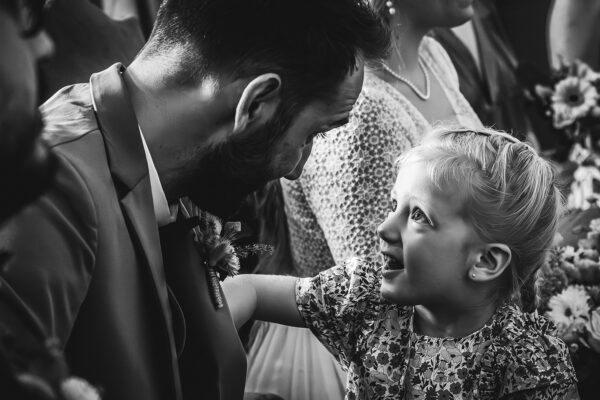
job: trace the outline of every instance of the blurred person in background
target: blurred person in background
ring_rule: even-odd
[[[111,65],[117,60],[125,64],[129,64],[142,47],[145,41],[138,18],[133,16],[116,20],[108,15],[99,7],[88,0],[53,0],[52,7],[48,9],[45,24],[45,28],[55,45],[55,53],[41,64],[40,79],[39,100],[40,104],[46,100],[57,91],[66,85],[86,81],[92,73],[105,69]]]
[[[143,34],[145,38],[149,37],[152,29],[156,14],[162,0],[90,0],[103,9],[105,13],[113,19],[118,20],[127,19],[133,17],[139,21]]]
[[[458,73],[460,89],[471,105],[483,124],[504,131],[509,132],[521,138],[527,137],[534,142],[535,138],[531,133],[532,128],[525,110],[525,100],[524,90],[518,79],[517,72],[518,62],[492,0],[476,0],[474,4],[474,15],[471,20],[459,26],[450,28],[446,27],[434,29],[435,37],[448,53]]]
[[[550,71],[548,52],[549,45],[548,40],[548,17],[553,0],[493,0],[496,11],[509,43],[514,52],[517,63],[516,75],[520,84],[527,92],[526,96],[527,102],[524,110],[527,114],[541,151],[545,153],[552,152],[561,144],[561,136],[554,130],[550,121],[536,102],[531,94],[536,84],[547,81]]]
[[[549,36],[549,43],[550,59],[552,67],[558,67],[561,62],[569,63],[578,59],[586,63],[597,72],[600,67],[600,0],[554,0],[550,11],[548,32]]]
[[[42,0],[3,0],[0,4],[0,187],[0,225],[41,194],[51,184],[56,168],[56,158],[40,140],[43,123],[37,107],[38,95],[38,62],[52,53],[53,45],[43,27],[43,18],[49,2]],[[68,377],[68,368],[57,341],[50,338],[50,333],[41,325],[37,316],[24,306],[22,299],[5,283],[4,276],[9,270],[4,264],[12,255],[0,248],[0,398],[8,400],[95,400],[100,398],[96,390],[80,379]],[[83,391],[87,390],[90,397],[80,397]]]
[[[0,2],[0,184],[2,188],[0,196],[0,222],[15,213],[26,204],[37,197],[49,185],[54,169],[54,157],[42,143],[40,137],[43,125],[41,115],[37,108],[38,96],[38,62],[52,53],[53,45],[47,33],[42,28],[42,17],[45,1],[39,0],[11,0]]]

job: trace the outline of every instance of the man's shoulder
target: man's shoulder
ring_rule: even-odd
[[[83,83],[65,87],[60,90],[43,104],[39,107],[43,117],[45,126],[43,133],[43,137],[46,143],[52,148],[83,138],[90,133],[99,131],[99,127],[95,114],[89,84]]]

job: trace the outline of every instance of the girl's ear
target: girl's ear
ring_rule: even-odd
[[[472,281],[481,282],[490,281],[499,277],[510,264],[512,255],[510,249],[507,245],[500,243],[493,243],[489,244],[486,244],[478,260],[469,270],[469,277]]]

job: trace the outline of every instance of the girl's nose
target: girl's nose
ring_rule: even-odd
[[[394,243],[394,244],[402,242],[401,231],[401,226],[400,222],[397,217],[396,213],[391,212],[387,217],[382,223],[378,226],[377,231],[378,236],[383,240],[388,243]]]

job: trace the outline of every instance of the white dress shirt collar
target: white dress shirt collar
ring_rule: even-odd
[[[147,161],[154,209],[155,214],[158,226],[161,227],[166,225],[172,222],[172,215],[161,183],[143,134],[140,127],[139,129]]]

